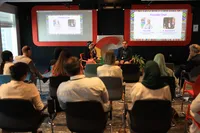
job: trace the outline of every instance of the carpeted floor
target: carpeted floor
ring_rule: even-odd
[[[122,118],[123,102],[121,101],[115,101],[117,102],[113,102],[113,119],[112,121],[108,120],[107,125],[107,129],[106,127],[105,133],[110,133],[110,128],[109,124],[112,124],[112,133],[121,133],[125,131],[123,131]],[[59,112],[54,120],[54,123],[55,125],[53,129],[54,129],[54,133],[70,133],[66,125],[66,121],[65,114],[64,112]],[[183,133],[184,131],[184,117],[180,117],[177,121],[176,126],[171,128],[168,133]],[[49,85],[48,80],[45,84],[41,82],[41,88],[42,90],[41,95],[42,99],[46,104],[46,100],[48,96],[48,89],[49,91],[48,83]],[[51,127],[48,123],[48,120],[47,120],[41,125],[40,130],[44,131],[42,132],[44,133],[51,133]],[[128,83],[130,84],[126,84],[126,96],[125,98],[127,103],[130,104],[130,94],[129,92],[133,85],[133,83]],[[181,113],[180,110],[181,99],[176,99],[174,103],[173,101],[173,106],[179,114]],[[126,133],[130,133],[127,124],[126,125],[126,129],[125,127]],[[184,109],[185,111],[187,107],[187,103],[185,103],[184,105]],[[40,88],[39,84],[38,83],[38,88]]]

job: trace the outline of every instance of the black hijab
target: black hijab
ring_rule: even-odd
[[[163,88],[165,85],[165,84],[161,79],[161,75],[160,70],[158,64],[154,61],[148,61],[145,66],[144,70],[145,74],[143,79],[142,84],[146,87],[150,89],[155,90]]]

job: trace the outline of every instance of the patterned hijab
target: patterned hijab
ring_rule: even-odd
[[[153,90],[156,90],[164,87],[165,85],[163,81],[161,79],[160,68],[159,70],[158,64],[154,61],[148,61],[145,66],[144,70],[145,74],[143,79],[142,84],[146,87]]]
[[[168,72],[168,68],[166,67],[164,55],[160,53],[159,53],[155,55],[154,60],[158,65],[160,69],[161,75],[162,76],[170,76],[170,74]]]

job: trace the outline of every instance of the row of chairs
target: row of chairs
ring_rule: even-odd
[[[131,130],[141,133],[166,133],[170,129],[171,125],[172,112],[171,107],[171,102],[163,100],[142,100],[140,101],[136,101],[132,109],[130,110],[125,110],[128,112],[130,121],[129,124]],[[15,99],[4,99],[0,101],[0,106],[3,106],[5,108],[0,108],[0,128],[12,132],[26,132],[30,131],[36,133],[38,128],[48,115],[38,111],[36,111],[30,101]],[[71,132],[88,133],[101,133],[105,130],[108,118],[108,112],[104,112],[104,110],[100,102],[94,101],[87,101],[83,102],[67,102],[66,105],[66,111],[65,109],[67,126]]]

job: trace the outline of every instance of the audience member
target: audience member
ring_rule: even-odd
[[[121,77],[119,78],[123,79],[122,71],[120,67],[115,65],[115,56],[113,51],[107,51],[105,54],[104,64],[105,63],[103,66],[99,66],[97,69],[97,75],[100,77],[106,76]]]
[[[200,93],[193,101],[190,107],[190,113],[193,118],[194,116],[195,121],[198,122],[200,125],[200,112],[199,114],[200,110],[200,105],[199,107],[200,103]],[[194,123],[194,121],[193,121],[191,126],[190,127],[190,133],[199,133],[200,131],[199,127]]]
[[[129,64],[131,59],[132,59],[132,50],[129,46],[128,48],[128,44],[127,41],[123,41],[122,46],[122,47],[118,49],[117,59],[116,64]]]
[[[68,75],[70,75],[70,80],[66,82],[61,83],[58,88],[57,93],[58,100],[62,109],[65,109],[66,107],[66,102],[86,101],[95,100],[101,102],[106,112],[108,109],[108,102],[109,98],[108,97],[108,93],[106,88],[104,84],[100,79],[96,77],[92,78],[86,78],[84,74],[83,76],[83,67],[81,63],[78,58],[74,57],[70,57],[67,61],[65,65],[65,69]]]
[[[190,72],[193,68],[200,65],[200,46],[197,44],[192,44],[191,46],[190,44],[189,50],[190,48],[190,53],[186,63],[185,65],[181,65],[177,71],[176,71],[175,75],[178,79],[179,77],[180,79],[181,73],[184,69],[186,72]],[[188,76],[184,77],[187,78],[187,77]]]
[[[53,64],[52,72],[52,76],[66,76],[67,74],[64,68],[64,65],[65,63],[71,55],[67,49],[63,49],[58,58],[55,64],[54,66]]]
[[[1,55],[2,61],[0,68],[0,74],[6,75],[10,75],[10,68],[9,70],[10,66],[11,66],[15,65],[13,63],[13,56],[12,52],[5,50],[7,51],[3,51]]]
[[[36,68],[31,58],[32,53],[30,47],[28,46],[24,46],[22,49],[22,51],[23,55],[19,56],[18,55],[15,59],[15,63],[22,62],[28,64],[29,67],[32,75],[31,74],[31,79],[35,84],[36,82],[36,76],[40,78],[39,79],[43,80],[43,82],[45,82],[48,80],[41,75],[41,74]]]
[[[131,97],[133,105],[134,105],[135,101],[140,100],[154,99],[169,100],[171,101],[171,95],[169,86],[164,84],[164,83],[161,79],[161,75],[159,67],[157,63],[153,61],[148,61],[145,66],[144,71],[145,74],[142,82],[141,83],[139,82],[135,84],[132,88]]]
[[[174,73],[170,68],[166,67],[165,58],[163,54],[159,53],[155,55],[154,60],[158,65],[160,69],[161,75],[161,76],[165,76],[174,77],[175,79],[176,87],[179,87],[178,83],[178,79],[175,77]]]
[[[34,84],[29,84],[24,82],[25,79],[27,75],[29,70],[29,66],[27,64],[19,62],[10,67],[10,71],[12,80],[8,83],[4,84],[0,86],[0,99],[6,99],[10,98],[15,99],[23,99],[31,101],[36,109],[38,110],[42,110],[44,107],[44,106],[41,100],[40,95],[37,88]]]
[[[59,47],[57,48],[55,48],[54,53],[54,59],[51,60],[49,64],[48,71],[48,72],[51,71],[52,66],[55,64],[58,59],[60,54],[63,49]]]

